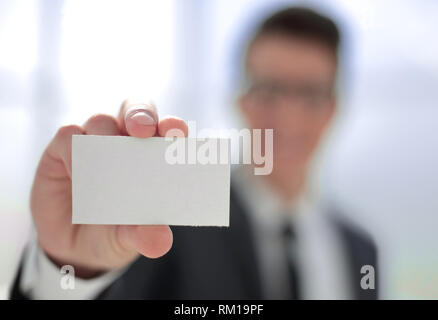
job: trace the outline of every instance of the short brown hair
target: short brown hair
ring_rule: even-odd
[[[291,7],[279,11],[264,20],[256,31],[252,41],[253,42],[259,37],[270,34],[277,34],[289,37],[297,37],[316,41],[325,45],[337,56],[339,44],[340,44],[340,33],[338,28],[334,22],[331,19],[316,12],[311,9],[302,7]]]

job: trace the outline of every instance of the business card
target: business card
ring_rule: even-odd
[[[230,144],[228,139],[214,138],[172,138],[154,137],[145,139],[125,136],[109,136],[76,135],[72,136],[72,223],[77,224],[89,224],[172,225],[199,226],[229,226],[230,170]]]

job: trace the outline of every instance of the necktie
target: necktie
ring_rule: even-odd
[[[289,281],[290,293],[291,293],[290,298],[293,299],[300,299],[300,284],[298,271],[297,266],[297,240],[295,231],[293,226],[290,222],[286,222],[283,228],[283,234],[284,246],[287,264],[288,277]]]

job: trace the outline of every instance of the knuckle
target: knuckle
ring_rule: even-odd
[[[72,124],[73,125],[69,125],[63,126],[60,128],[58,130],[56,137],[61,138],[66,138],[71,136],[75,134],[83,134],[83,130],[80,126]]]
[[[101,127],[112,126],[117,127],[117,123],[115,119],[112,116],[104,114],[95,114],[87,120],[86,125],[87,126],[97,127]]]
[[[182,119],[177,117],[172,117],[168,116],[166,117],[161,119],[160,124],[160,126],[164,134],[169,131],[172,130],[177,130],[183,132],[186,136],[188,133],[188,126],[186,122]]]

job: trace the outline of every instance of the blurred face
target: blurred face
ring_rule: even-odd
[[[335,80],[336,68],[335,58],[332,52],[322,44],[315,41],[291,38],[287,38],[280,35],[264,35],[255,40],[249,50],[247,58],[247,72],[249,77],[248,90],[240,99],[239,103],[243,114],[250,128],[274,129],[274,167],[272,175],[287,178],[305,169],[324,131],[333,115],[335,107],[335,99],[332,93]]]

